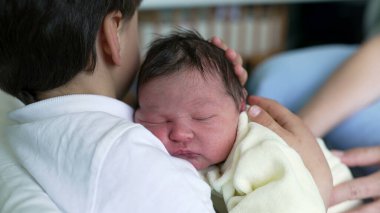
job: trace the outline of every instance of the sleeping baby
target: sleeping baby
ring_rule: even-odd
[[[215,209],[219,212],[280,212],[299,213],[327,212],[317,186],[297,152],[272,131],[254,122],[250,122],[246,112],[245,91],[234,73],[234,66],[225,58],[224,51],[205,40],[198,33],[191,31],[178,31],[166,37],[161,37],[153,42],[139,73],[138,82],[138,108],[135,114],[135,121],[143,125],[161,140],[166,149],[171,155],[188,161],[198,170],[213,189],[213,197]],[[325,148],[323,142],[318,140],[328,161],[333,175],[334,185],[352,178],[349,169],[344,165]],[[360,201],[351,201],[329,208],[328,212],[341,212],[357,205]]]

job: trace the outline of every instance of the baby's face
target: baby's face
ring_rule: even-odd
[[[140,107],[135,114],[135,121],[143,125],[159,138],[171,155],[177,157],[187,160],[197,169],[204,169],[211,165],[219,163],[225,160],[233,145],[236,135],[239,113],[234,101],[226,92],[220,79],[210,77],[206,80],[196,71],[188,72],[155,79],[147,83],[140,88],[139,95],[139,103]]]

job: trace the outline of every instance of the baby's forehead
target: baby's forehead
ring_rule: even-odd
[[[216,70],[218,68],[207,67],[209,68],[204,68],[203,70],[196,68],[182,68],[182,69],[175,73],[173,73],[174,75],[178,74],[182,74],[186,76],[187,77],[183,80],[189,80],[193,79],[198,80],[202,80],[207,83],[212,82],[217,82],[221,84],[221,86],[225,87],[225,85],[223,83],[223,76],[224,74],[220,72],[222,71]]]
[[[203,92],[202,95],[204,95],[207,93],[218,91],[228,95],[228,91],[227,84],[222,72],[218,70],[214,70],[217,68],[207,68],[203,70],[202,70],[195,68],[183,68],[185,69],[179,71],[173,74],[176,75],[183,75],[182,82],[181,83],[192,85],[193,83],[197,84],[201,84],[205,85],[210,88],[218,88],[218,90],[209,90]]]

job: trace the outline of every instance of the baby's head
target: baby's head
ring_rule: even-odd
[[[135,115],[135,121],[142,124],[161,140],[168,152],[172,155],[186,160],[193,164],[197,169],[204,169],[211,165],[219,163],[225,160],[229,153],[235,140],[239,115],[245,106],[245,94],[243,88],[234,73],[234,66],[226,59],[224,51],[205,40],[197,33],[190,31],[178,31],[166,37],[160,38],[153,42],[142,65],[138,80],[138,98],[139,106]]]

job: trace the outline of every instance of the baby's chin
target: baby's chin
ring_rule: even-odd
[[[197,170],[203,170],[207,168],[212,165],[214,164],[211,162],[201,154],[192,152],[188,152],[184,151],[185,152],[168,152],[174,157],[179,158],[184,160],[188,162],[194,166]]]
[[[178,157],[185,160],[192,164],[197,170],[203,170],[209,167],[210,165],[210,163],[208,163],[196,158],[192,158]]]
[[[198,170],[203,170],[208,168],[211,164],[204,162],[197,162],[187,160]]]

